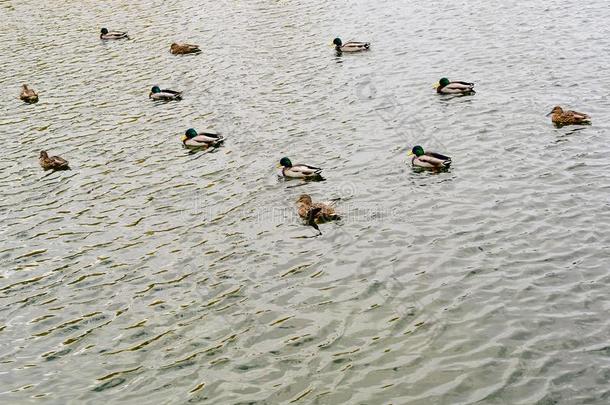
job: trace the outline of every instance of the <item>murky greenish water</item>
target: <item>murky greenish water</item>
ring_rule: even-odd
[[[4,93],[0,127],[3,150],[0,179],[0,403],[39,403],[390,404],[606,404],[610,399],[610,251],[610,190],[608,70],[610,63],[610,13],[606,0],[575,4],[569,1],[462,2],[344,1],[92,1],[0,1],[0,86]],[[298,220],[293,202],[305,191],[318,200],[336,198],[344,220],[323,225],[321,237]],[[416,173],[408,166],[407,152],[415,143],[451,155],[455,166],[447,173]],[[178,140],[187,127],[219,130],[227,136],[226,144],[213,153],[188,154]],[[275,163],[284,156],[325,168],[326,182],[277,181]],[[545,115],[556,103],[592,114],[593,126],[554,128]],[[439,98],[431,87],[441,76],[478,83],[473,97]],[[337,57],[328,44],[335,36],[372,42],[371,53]],[[37,158],[41,148],[69,159],[73,171],[49,174],[39,168]],[[185,91],[182,102],[157,105],[146,98],[153,84]],[[204,48],[202,55],[179,57],[167,52],[173,41],[195,42]],[[101,43],[98,37],[100,27],[129,30],[131,41]],[[40,103],[26,106],[16,98],[22,82],[30,83],[40,94]]]

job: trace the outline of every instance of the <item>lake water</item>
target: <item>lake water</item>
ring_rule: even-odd
[[[4,92],[0,129],[3,148],[0,181],[0,403],[30,403],[397,404],[605,404],[610,401],[610,228],[609,91],[610,38],[608,2],[600,0],[579,4],[566,0],[494,2],[312,1],[93,1],[0,1],[0,87]],[[343,220],[321,225],[321,236],[298,220],[294,202],[304,192],[319,200],[336,199]],[[414,144],[452,156],[453,168],[445,173],[415,172],[406,154]],[[212,153],[190,153],[181,147],[180,137],[188,127],[221,131],[228,141]],[[324,167],[324,182],[279,181],[275,165],[281,157]],[[546,115],[556,103],[591,114],[592,126],[554,128]],[[476,82],[476,96],[439,97],[431,86],[442,77]],[[329,44],[335,36],[373,43],[369,53],[337,56]],[[37,163],[41,148],[70,160],[71,172],[44,173]],[[154,103],[146,97],[152,85],[185,91],[182,102]],[[197,43],[204,49],[201,55],[173,56],[168,49],[173,41]],[[103,43],[99,40],[100,27],[128,30],[132,40]],[[28,106],[18,100],[19,86],[27,82],[40,93],[40,103]]]

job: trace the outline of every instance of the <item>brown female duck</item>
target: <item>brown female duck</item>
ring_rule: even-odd
[[[170,52],[173,54],[184,54],[197,53],[201,52],[201,50],[198,45],[189,44],[183,43],[172,43],[170,47]]]
[[[40,153],[39,161],[41,166],[45,171],[50,170],[69,170],[68,161],[60,157],[56,156],[51,156],[49,157],[47,152],[43,150]]]
[[[313,202],[311,196],[307,194],[302,194],[296,202],[299,216],[305,219],[313,218],[317,222],[319,223],[327,221],[340,219],[340,217],[337,213],[334,207],[334,202]]]
[[[553,123],[560,126],[565,125],[579,125],[590,124],[590,119],[589,115],[582,113],[574,111],[569,110],[565,111],[559,106],[555,106],[550,113],[546,115],[552,115],[551,118]]]
[[[332,220],[337,220],[341,218],[336,212],[332,202],[319,203],[314,203],[309,195],[303,193],[296,202],[299,216],[302,218],[307,220],[307,224],[313,227],[321,233],[317,224]]]
[[[20,94],[20,99],[27,103],[31,104],[34,103],[38,102],[38,96],[36,92],[26,84],[23,84],[22,87]]]

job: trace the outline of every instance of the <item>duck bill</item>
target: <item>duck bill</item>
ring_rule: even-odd
[[[553,112],[552,111],[550,112],[545,115],[546,117],[550,116]]]
[[[407,155],[409,156],[413,156],[415,154],[411,151],[409,151]]]
[[[440,87],[440,82],[436,82],[433,86],[434,89],[438,89],[436,88]]]
[[[181,140],[183,142],[187,140],[189,138],[185,135],[182,135]]]

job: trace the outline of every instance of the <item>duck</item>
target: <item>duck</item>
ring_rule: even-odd
[[[474,83],[465,82],[461,81],[451,81],[446,78],[441,78],[434,86],[438,94],[474,94],[475,92],[473,88],[474,87]]]
[[[39,162],[44,171],[51,170],[71,170],[66,160],[58,156],[49,156],[47,152],[43,150],[40,153]]]
[[[26,84],[22,84],[21,89],[20,95],[20,99],[27,103],[31,104],[33,103],[37,103],[39,99],[37,93],[31,88]]]
[[[110,31],[106,28],[102,28],[101,30],[100,39],[105,40],[130,39],[128,38],[127,32],[115,31]]]
[[[172,43],[170,47],[170,52],[173,54],[184,54],[197,53],[201,52],[201,50],[198,45],[189,44],[183,43]]]
[[[217,133],[207,132],[202,132],[198,133],[195,129],[189,128],[182,137],[182,140],[184,147],[191,148],[203,148],[216,147],[225,141],[223,136]]]
[[[333,41],[333,43],[337,52],[358,52],[365,51],[370,49],[370,42],[365,42],[349,41],[344,44],[341,39],[337,37]]]
[[[591,123],[590,116],[584,113],[569,110],[565,111],[559,106],[555,106],[547,115],[552,115],[551,118],[553,123],[559,126],[566,125],[585,125]]]
[[[320,202],[314,203],[310,195],[306,194],[301,194],[296,202],[298,215],[303,219],[307,220],[307,224],[315,228],[321,235],[321,232],[317,224],[333,220],[339,220],[340,217],[335,210],[333,202]]]
[[[416,145],[411,150],[408,155],[413,156],[411,162],[413,166],[424,168],[447,168],[451,165],[452,161],[450,157],[438,153],[432,152],[425,152],[422,146]]]
[[[149,98],[156,101],[158,100],[171,101],[173,100],[178,101],[182,100],[182,92],[166,89],[161,90],[158,86],[153,86],[149,94]]]
[[[316,178],[321,178],[321,174],[322,168],[312,166],[304,164],[297,164],[293,165],[291,161],[288,157],[283,157],[280,161],[278,167],[282,167],[281,173],[283,177],[292,178],[303,178],[307,179]]]

